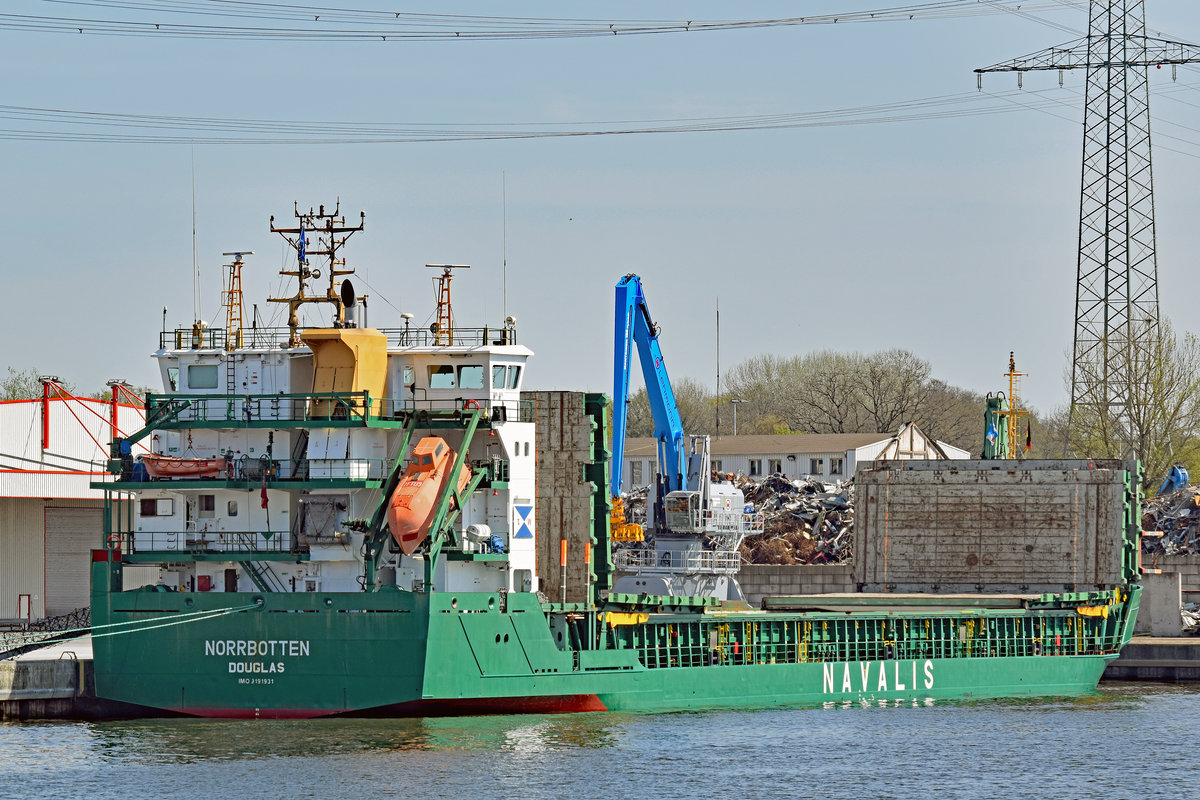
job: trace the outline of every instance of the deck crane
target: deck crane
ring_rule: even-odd
[[[614,554],[614,566],[628,574],[617,581],[613,591],[658,595],[687,596],[712,596],[724,600],[743,600],[735,577],[740,568],[739,546],[746,534],[762,531],[762,514],[746,513],[743,493],[729,482],[713,482],[708,436],[686,436],[659,344],[659,328],[650,315],[640,277],[630,273],[617,282],[614,335],[613,450],[611,478],[614,542],[633,542],[645,539],[640,527],[625,521],[621,492],[628,405],[628,392],[633,348],[636,344],[652,413],[658,468],[647,503],[647,527],[652,534],[653,548],[630,546]]]
[[[611,487],[615,508],[620,512],[623,459],[628,413],[628,394],[633,348],[636,343],[652,414],[660,473],[656,480],[656,501],[654,512],[648,511],[648,518],[657,525],[662,522],[662,498],[669,492],[683,488],[684,461],[684,434],[680,416],[658,340],[659,326],[652,321],[639,275],[628,274],[617,283],[614,334],[614,384],[613,438],[614,446],[611,475]],[[615,538],[641,539],[627,528]]]

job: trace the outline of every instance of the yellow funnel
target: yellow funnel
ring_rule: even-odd
[[[313,392],[347,394],[367,391],[374,404],[373,415],[381,414],[386,377],[387,337],[376,329],[341,329],[312,329],[302,332],[301,340],[312,349],[314,360]],[[338,417],[348,413],[352,408],[358,415],[367,413],[359,398],[334,399],[320,398],[311,402],[310,413],[315,417]]]

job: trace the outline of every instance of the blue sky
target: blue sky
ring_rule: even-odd
[[[672,375],[714,382],[714,307],[720,301],[722,370],[753,354],[906,347],[929,361],[941,379],[980,391],[1000,389],[1010,349],[1026,373],[1025,398],[1042,411],[1065,402],[1074,303],[1083,73],[1077,72],[1059,90],[1055,73],[1027,74],[1024,94],[1062,99],[1055,109],[990,115],[838,127],[501,141],[332,145],[195,145],[196,217],[204,318],[217,321],[223,251],[251,248],[245,294],[264,311],[284,255],[267,219],[290,220],[292,207],[342,201],[343,211],[368,217],[346,253],[369,287],[373,325],[398,325],[400,309],[429,322],[435,301],[426,262],[473,264],[454,284],[459,324],[501,321],[502,175],[507,186],[508,312],[517,316],[521,340],[539,354],[529,378],[544,388],[610,390],[613,286],[625,272],[641,273]],[[413,124],[596,122],[787,113],[866,106],[975,91],[974,69],[1074,38],[1056,28],[1008,13],[943,20],[806,26],[674,35],[479,42],[261,42],[108,37],[0,30],[3,105],[160,115]],[[192,319],[191,149],[188,145],[1,140],[3,270],[10,300],[0,322],[7,365],[51,371],[87,390],[115,376],[149,384],[163,305],[173,326]],[[1200,247],[1193,188],[1200,180],[1200,70],[1152,75],[1160,294],[1163,311],[1183,330],[1194,330],[1192,256]],[[785,3],[507,3],[502,13],[517,16],[683,19],[769,18],[884,7],[864,0]],[[1200,18],[1187,0],[1148,0],[1148,26],[1187,41],[1200,41]],[[8,0],[3,12],[152,20],[161,12],[125,12],[26,0]],[[493,4],[424,5],[355,0],[344,7],[496,15]],[[1084,30],[1087,12],[1081,3],[1028,3],[1044,20]],[[984,90],[1012,94],[1012,75],[990,75]]]

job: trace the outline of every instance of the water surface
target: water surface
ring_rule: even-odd
[[[1200,776],[1195,743],[1200,734],[1200,686],[1109,683],[1093,696],[1065,699],[939,703],[931,707],[868,707],[647,714],[593,714],[397,720],[223,721],[184,719],[98,723],[60,722],[0,724],[0,798],[73,798],[136,800],[139,796],[252,800],[256,798],[698,798],[702,797],[769,798],[1200,798]]]

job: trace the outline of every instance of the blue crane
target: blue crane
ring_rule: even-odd
[[[614,357],[613,422],[613,456],[611,474],[611,490],[614,497],[620,497],[628,408],[628,392],[633,344],[636,343],[651,409],[661,475],[656,497],[685,488],[684,435],[681,419],[658,341],[659,327],[650,316],[640,277],[629,273],[616,284]]]

